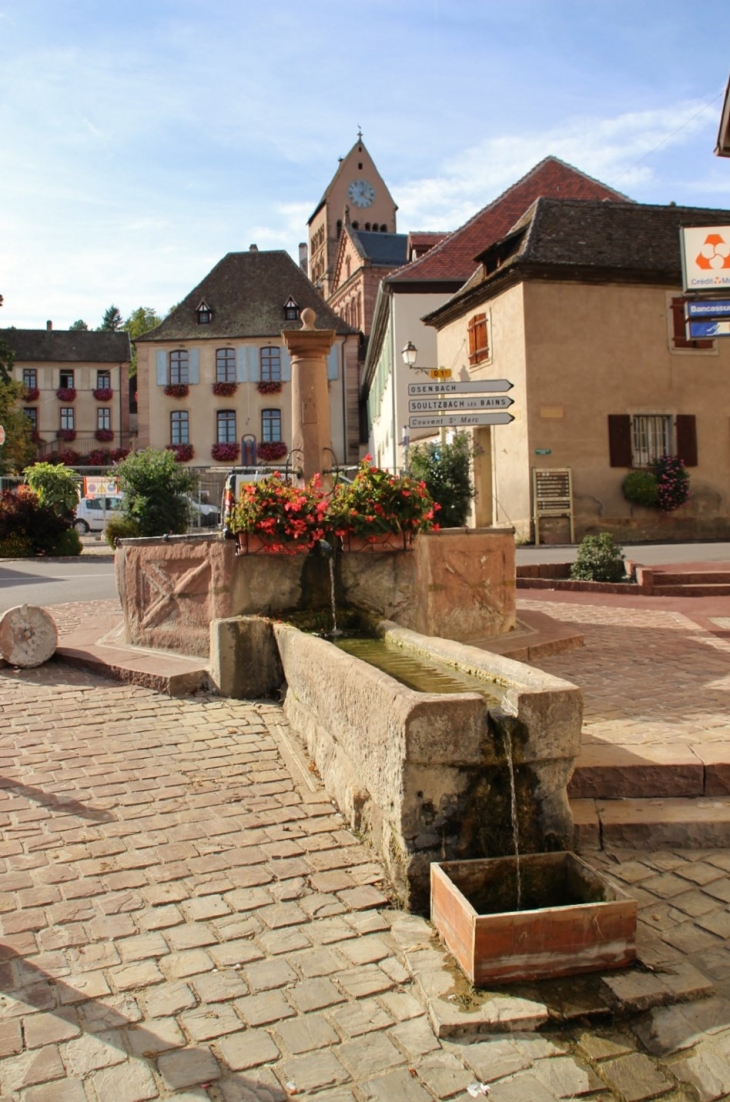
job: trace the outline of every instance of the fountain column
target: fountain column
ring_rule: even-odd
[[[334,330],[318,330],[313,326],[317,316],[310,307],[302,310],[302,329],[282,331],[282,339],[291,356],[292,366],[291,394],[292,398],[292,446],[294,465],[300,467],[305,481],[332,465],[329,392],[327,374],[327,357],[335,338]]]

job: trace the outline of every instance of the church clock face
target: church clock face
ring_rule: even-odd
[[[360,208],[366,208],[372,205],[375,199],[375,189],[369,182],[363,179],[359,179],[354,181],[349,185],[348,194],[350,201]]]

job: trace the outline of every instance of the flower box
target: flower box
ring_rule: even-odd
[[[194,457],[194,449],[192,444],[171,444],[166,446],[166,450],[169,450],[175,453],[175,457],[178,462],[186,462],[190,460]]]
[[[236,393],[238,385],[236,382],[225,382],[219,381],[212,384],[212,390],[214,395],[222,397],[230,397]]]
[[[288,444],[280,442],[269,442],[258,445],[257,452],[258,458],[266,462],[279,460],[288,454]]]
[[[502,984],[625,967],[634,962],[637,902],[578,857],[567,851],[431,864],[431,921],[468,978],[476,986]],[[517,909],[518,868],[521,887],[521,908]]]
[[[237,546],[235,552],[237,556],[242,555],[279,554],[288,555],[307,554],[313,549],[309,539],[294,540],[272,536],[263,536],[255,533],[241,532],[236,535]]]
[[[164,387],[164,393],[168,396],[180,399],[189,395],[189,388],[188,384],[171,384]]]
[[[112,388],[95,388],[92,392],[94,398],[99,401],[106,402],[111,401],[113,394]]]
[[[368,536],[349,532],[343,539],[342,544],[344,551],[351,553],[403,552],[413,549],[412,533],[390,531],[373,534]]]
[[[56,395],[59,400],[66,402],[74,402],[77,393],[75,387],[59,387],[56,392]]]
[[[280,393],[282,389],[282,381],[261,381],[257,383],[257,390],[260,394],[264,395]]]
[[[56,434],[57,439],[68,442],[74,441],[76,438],[76,429],[59,429]]]
[[[38,401],[40,394],[39,388],[35,387],[25,388],[23,395],[23,400],[26,402],[34,402]]]
[[[217,443],[212,446],[211,451],[212,458],[219,462],[235,462],[239,460],[240,456],[240,446],[236,443]]]
[[[114,438],[114,432],[110,429],[97,429],[95,432],[95,439],[101,442],[111,442]]]

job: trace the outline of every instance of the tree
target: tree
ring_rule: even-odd
[[[460,527],[466,525],[470,504],[476,493],[471,477],[471,461],[475,454],[470,437],[465,433],[456,433],[450,443],[440,441],[416,445],[409,449],[408,461],[410,473],[424,482],[429,493],[440,508],[437,518],[441,528]]]
[[[117,331],[121,329],[123,325],[123,318],[118,308],[112,304],[105,311],[99,331]]]
[[[127,319],[123,322],[122,329],[128,333],[132,342],[137,338],[160,325],[163,320],[152,307],[139,307],[131,313]],[[130,376],[136,375],[137,369],[137,353],[136,346],[132,343],[132,359],[130,369]]]
[[[0,475],[20,471],[34,458],[35,448],[32,439],[32,426],[30,420],[19,407],[24,391],[21,383],[13,379],[12,372],[15,355],[4,340],[0,340],[0,423],[5,431],[5,443],[0,446]]]
[[[38,462],[24,470],[27,483],[37,494],[41,505],[50,507],[60,516],[71,519],[79,500],[78,488],[79,482],[73,471],[62,464],[53,464],[45,462]]]
[[[73,322],[69,327],[69,331],[88,331],[89,327],[87,323],[84,320],[80,319]]]
[[[196,484],[196,474],[177,462],[173,451],[150,448],[127,456],[116,467],[120,490],[124,497],[123,513],[125,518],[135,523],[141,536],[159,536],[167,534],[182,534],[187,532],[190,508],[187,496]]]

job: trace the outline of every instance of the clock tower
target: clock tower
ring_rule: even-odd
[[[369,232],[395,233],[397,207],[362,140],[362,132],[358,130],[358,138],[348,154],[340,160],[338,168],[308,223],[309,277],[326,300],[332,292],[333,271],[340,237],[345,220],[345,207],[349,212],[349,222],[353,229]]]

